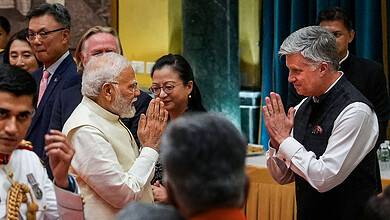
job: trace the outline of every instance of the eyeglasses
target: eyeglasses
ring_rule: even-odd
[[[54,30],[48,31],[43,31],[35,32],[29,31],[26,38],[28,42],[34,41],[37,36],[40,39],[45,39],[47,38],[49,34],[60,31],[67,29],[68,28],[59,28]]]
[[[138,83],[139,82],[135,81],[129,86],[129,90],[133,93],[138,89]],[[112,81],[108,83],[115,84],[119,85],[119,82],[116,81]]]
[[[153,85],[149,88],[149,92],[150,91],[156,96],[157,96],[161,93],[161,89],[167,94],[171,94],[176,86],[177,85],[171,84],[164,84],[163,86]]]

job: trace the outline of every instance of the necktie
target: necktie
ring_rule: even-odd
[[[39,90],[38,103],[37,102],[38,106],[40,102],[47,87],[48,83],[48,79],[50,75],[50,73],[48,71],[44,70],[43,75],[40,82]]]

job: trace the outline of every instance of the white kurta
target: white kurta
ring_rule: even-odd
[[[153,197],[151,189],[150,181],[153,176],[155,163],[158,158],[158,153],[151,148],[144,147],[140,153],[136,144],[129,130],[123,125],[118,116],[104,109],[87,97],[83,97],[82,101],[74,111],[65,124],[63,131],[68,137],[75,148],[75,153],[72,163],[72,171],[76,175],[85,203],[85,215],[87,219],[114,219],[118,211],[126,205],[129,201],[140,200],[147,202],[153,202]]]
[[[37,215],[37,219],[58,219],[61,212],[61,219],[68,219],[77,220],[83,218],[83,204],[80,196],[59,188],[54,185],[48,177],[46,170],[35,153],[31,151],[18,149],[13,151],[10,161],[7,165],[0,165],[0,211],[0,219],[6,219],[6,208],[7,194],[11,184],[7,177],[7,173],[12,172],[13,174],[13,180],[18,182],[27,184],[33,193],[33,190],[27,179],[27,174],[32,174],[42,192],[42,199],[35,198],[34,192],[32,195],[39,208]],[[20,208],[20,219],[26,219],[27,205],[23,202]]]

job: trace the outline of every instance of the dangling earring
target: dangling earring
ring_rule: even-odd
[[[188,97],[189,99],[193,97],[191,96],[190,94]]]

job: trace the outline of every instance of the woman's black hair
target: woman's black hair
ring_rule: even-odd
[[[11,36],[11,37],[6,45],[4,49],[3,62],[7,64],[10,64],[9,58],[10,48],[12,43],[16,40],[18,40],[26,42],[31,47],[30,43],[27,40],[28,29],[26,28],[24,29],[23,29]],[[43,64],[35,57],[35,58],[37,61],[39,67],[43,66]],[[32,55],[36,56],[34,54]]]
[[[191,80],[193,83],[193,88],[190,94],[188,101],[188,111],[206,111],[202,104],[202,100],[200,92],[198,87],[195,81],[193,72],[191,67],[187,60],[183,56],[176,54],[168,54],[161,57],[157,60],[152,68],[151,73],[151,77],[153,77],[155,71],[161,69],[166,66],[170,67],[177,72],[180,78],[186,86]]]

